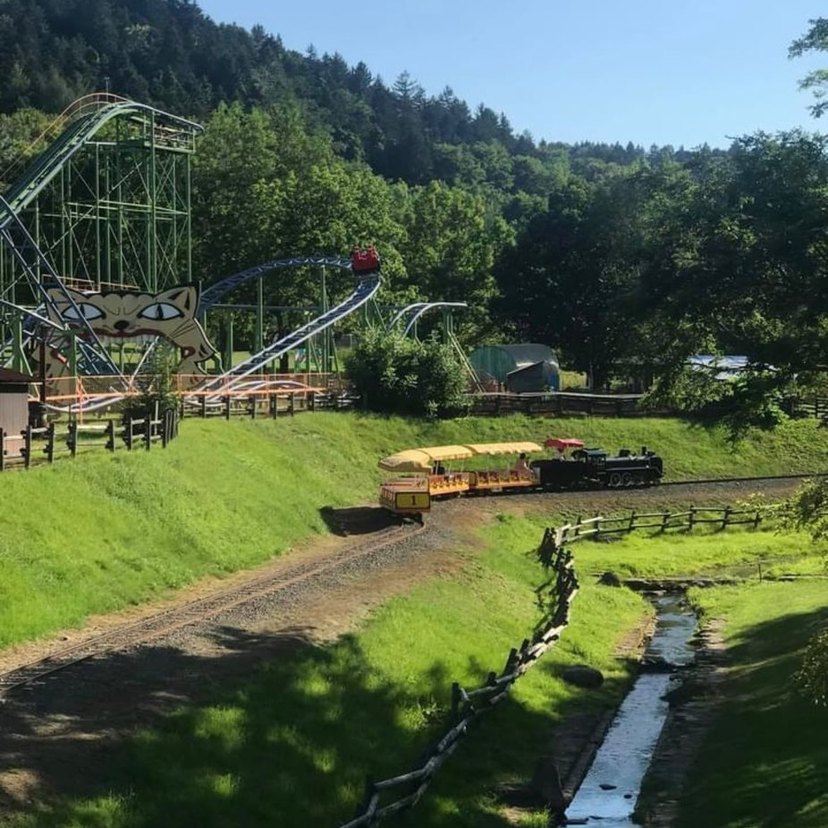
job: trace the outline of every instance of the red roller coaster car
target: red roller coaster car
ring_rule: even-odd
[[[366,248],[354,247],[351,254],[351,265],[354,273],[363,274],[374,272],[380,269],[380,257],[378,252],[373,245]]]

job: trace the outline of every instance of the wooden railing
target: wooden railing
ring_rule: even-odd
[[[159,414],[157,409],[140,418],[128,416],[121,422],[115,419],[88,423],[71,420],[60,426],[54,422],[44,427],[28,426],[17,435],[0,429],[0,472],[17,468],[29,469],[32,465],[45,463],[52,464],[60,454],[75,458],[80,450],[101,449],[114,453],[120,444],[128,450],[139,448],[150,450],[155,443],[164,447],[178,435],[179,418],[176,411],[170,410]]]
[[[358,828],[375,825],[383,819],[416,804],[426,791],[434,776],[452,754],[475,720],[491,711],[506,698],[513,684],[549,649],[557,642],[570,621],[571,605],[579,587],[570,552],[560,547],[553,553],[543,550],[543,543],[538,557],[554,574],[547,585],[548,608],[543,628],[511,650],[501,675],[491,671],[483,685],[469,691],[456,682],[452,684],[451,705],[447,732],[427,751],[417,769],[377,782],[369,780],[366,784],[365,792],[354,817],[340,828]]]
[[[725,530],[728,526],[743,525],[752,525],[755,529],[759,525],[767,508],[701,507],[692,506],[685,512],[668,512],[664,511],[640,513],[633,510],[627,517],[606,517],[599,515],[585,519],[577,518],[575,522],[553,529],[548,529],[542,546],[552,544],[553,548],[561,548],[576,541],[590,537],[598,537],[644,529],[657,529],[660,533],[673,529],[686,529],[691,531],[696,525],[713,525]]]
[[[814,417],[818,419],[824,419],[828,418],[828,396],[816,395],[798,398],[791,403],[790,412],[793,416],[799,416]]]
[[[179,410],[180,417],[222,417],[228,420],[235,416],[246,416],[253,419],[269,417],[274,419],[282,415],[292,416],[297,413],[327,410],[348,410],[354,408],[359,398],[345,391],[338,392],[322,390],[303,390],[289,391],[272,389],[253,393],[249,391],[230,393],[217,397],[214,392],[193,394],[181,399]]]
[[[539,414],[565,416],[569,414],[582,414],[602,416],[654,416],[665,412],[640,409],[639,402],[644,395],[638,394],[622,394],[618,395],[565,392],[528,393],[518,394],[499,392],[485,392],[470,395],[472,414],[500,416],[512,413]]]

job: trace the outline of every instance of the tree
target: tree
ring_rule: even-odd
[[[701,352],[700,346],[713,347],[715,352],[746,354],[749,365],[738,394],[759,413],[773,396],[815,383],[828,364],[828,295],[825,290],[828,243],[828,158],[826,138],[795,131],[772,136],[761,133],[736,140],[727,157],[701,156],[692,177],[679,180],[680,195],[652,212],[657,224],[649,235],[650,246],[642,282],[643,294],[649,297],[652,351],[662,354],[664,379],[677,376],[688,355]]]
[[[823,52],[828,51],[828,19],[824,18],[809,19],[811,28],[804,35],[793,42],[789,48],[788,56],[792,59],[813,51]],[[814,117],[821,117],[828,107],[828,100],[824,100],[828,92],[828,69],[817,69],[807,74],[799,83],[800,88],[812,92],[817,101],[810,109]]]
[[[347,359],[346,369],[354,389],[367,409],[382,413],[434,417],[452,417],[467,411],[466,387],[467,383],[463,368],[450,348],[434,340],[424,342],[404,337],[400,334],[376,329],[365,332]]]
[[[501,295],[495,306],[497,318],[524,341],[537,341],[559,349],[577,370],[591,372],[596,388],[605,385],[617,360],[628,353],[635,340],[632,334],[639,267],[637,252],[640,245],[640,194],[634,177],[620,171],[595,184],[572,176],[550,194],[547,210],[531,219],[514,247],[503,252],[496,269]]]
[[[828,707],[828,630],[823,630],[812,637],[808,644],[801,668],[795,676],[795,680],[800,689],[814,704],[824,707]]]

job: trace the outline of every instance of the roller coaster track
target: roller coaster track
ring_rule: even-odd
[[[146,105],[112,95],[103,95],[99,93],[80,99],[64,112],[57,121],[58,125],[68,125],[55,141],[30,165],[16,185],[12,188],[7,196],[8,205],[16,214],[27,207],[75,154],[107,123],[115,118],[132,115],[152,115],[167,123],[201,132],[202,126]],[[0,228],[4,227],[9,217],[0,218]]]
[[[115,96],[98,94],[82,98],[65,111],[56,122],[58,128],[64,127],[62,133],[32,163],[6,197],[0,197],[0,235],[20,265],[33,295],[40,298],[59,317],[55,302],[49,294],[49,288],[58,289],[67,305],[73,309],[83,331],[84,338],[78,341],[80,367],[84,373],[120,376],[120,372],[83,315],[61,279],[34,240],[20,215],[34,200],[83,146],[106,124],[114,118],[142,114],[151,114],[168,123],[200,131],[200,126],[148,106]]]
[[[210,620],[233,609],[334,573],[339,569],[345,569],[354,562],[377,554],[387,547],[423,531],[423,527],[415,523],[384,529],[324,561],[310,561],[290,566],[281,571],[264,573],[241,584],[157,613],[140,620],[122,625],[108,632],[90,637],[73,645],[55,651],[45,657],[0,674],[0,703],[13,692],[41,681],[54,674],[106,653],[138,646]]]
[[[367,303],[376,293],[380,286],[380,277],[378,271],[361,277],[354,292],[338,305],[295,331],[273,342],[265,348],[223,374],[209,379],[194,390],[200,392],[215,390],[217,398],[223,392],[231,391],[242,381],[252,374],[260,372],[270,362],[302,344],[312,337],[344,318]],[[213,303],[219,299],[214,297]]]
[[[412,329],[418,320],[426,313],[431,310],[441,308],[466,308],[469,306],[464,302],[441,302],[419,302],[410,304],[397,311],[387,325],[387,329],[391,330],[399,324],[404,323],[404,335],[407,335]]]
[[[199,302],[198,314],[203,314],[217,303],[229,292],[248,281],[258,278],[269,272],[288,268],[304,266],[310,266],[333,267],[344,270],[351,271],[351,263],[350,259],[340,257],[316,255],[318,256],[302,256],[290,257],[271,261],[247,269],[222,279],[202,292]]]

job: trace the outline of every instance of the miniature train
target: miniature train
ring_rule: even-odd
[[[379,502],[381,506],[398,515],[419,518],[430,509],[432,500],[464,494],[500,493],[510,491],[546,491],[650,486],[658,483],[663,475],[663,461],[656,453],[643,446],[639,454],[623,448],[615,457],[600,449],[588,448],[579,440],[551,438],[545,441],[544,446],[551,449],[554,457],[528,460],[528,455],[543,452],[542,447],[532,442],[515,442],[442,446],[402,451],[379,461],[380,468],[395,475],[381,483]],[[498,455],[517,455],[517,462],[509,468],[494,468],[495,462],[487,461],[487,468],[474,468],[482,463],[481,457],[493,457]],[[459,468],[449,468],[449,464],[459,464]]]

